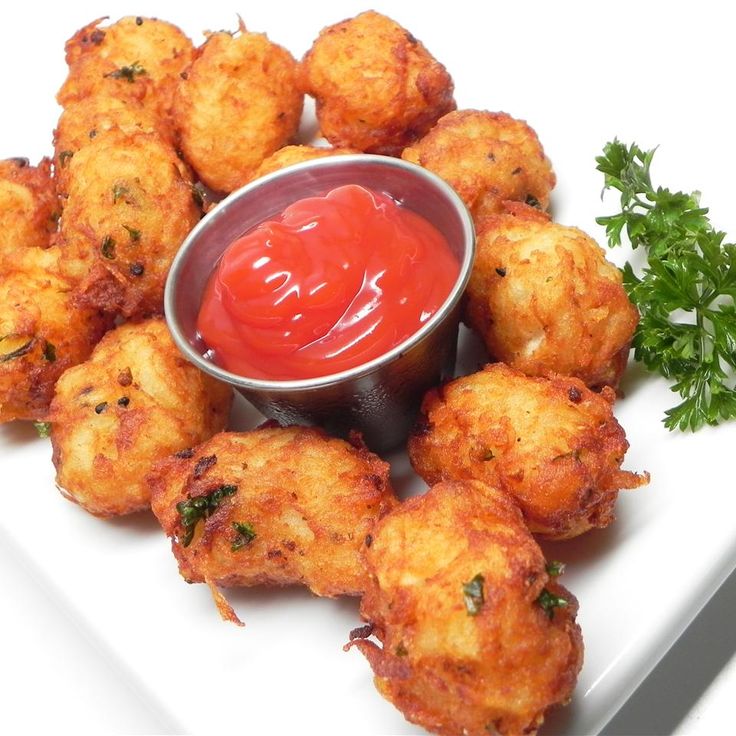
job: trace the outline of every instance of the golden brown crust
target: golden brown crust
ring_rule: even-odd
[[[116,128],[126,134],[134,134],[138,132],[155,133],[162,139],[172,144],[174,139],[173,129],[163,120],[159,114],[134,97],[112,97],[105,94],[97,94],[83,99],[69,102],[60,117],[54,135],[55,152],[54,159],[55,180],[58,193],[64,196],[68,194],[70,163],[73,156],[82,148],[90,144],[98,135]]]
[[[457,379],[427,394],[422,405],[422,417],[409,441],[408,449],[413,468],[430,484],[445,479],[461,480],[475,479],[506,491],[516,500],[531,531],[552,540],[570,538],[595,527],[605,527],[614,519],[613,508],[620,488],[636,488],[648,481],[647,474],[640,475],[620,470],[628,445],[624,432],[612,414],[613,392],[607,388],[599,396],[577,379],[558,376],[531,378],[502,364],[493,364],[475,374]]]
[[[367,11],[355,17],[323,29],[302,61],[301,70],[305,91],[316,99],[317,115],[322,134],[335,146],[350,147],[372,153],[399,155],[402,149],[425,134],[440,117],[455,108],[452,79],[446,70],[413,35],[393,20],[374,11]]]
[[[144,478],[154,462],[205,440],[226,426],[232,401],[232,389],[203,373],[183,358],[173,341],[163,319],[159,318],[135,324],[128,323],[107,334],[97,346],[88,360],[65,372],[58,381],[49,416],[57,485],[65,496],[95,515],[106,517],[134,512],[150,506],[150,492]]]
[[[157,19],[128,16],[104,28],[100,24],[105,18],[98,19],[79,30],[66,44],[66,59],[70,68],[68,77],[56,98],[63,105],[101,93],[120,98],[131,97],[144,100],[164,118],[168,115],[180,74],[191,61],[194,51],[191,41],[176,25]]]
[[[69,191],[62,217],[60,234],[65,256],[64,264],[67,272],[78,284],[80,302],[131,318],[138,318],[162,312],[164,283],[172,260],[182,242],[201,215],[192,195],[192,182],[187,168],[168,144],[154,133],[136,132],[127,133],[115,128],[98,135],[71,158],[67,164]]]
[[[533,204],[543,210],[548,209],[550,193],[557,180],[535,132],[525,121],[515,119],[506,113],[474,110],[459,110],[445,115],[420,141],[403,151],[402,158],[432,171],[449,183],[464,201],[478,226],[489,215],[502,211],[504,200],[513,200]]]
[[[26,158],[0,160],[0,259],[8,255],[12,256],[20,249],[30,247],[48,248],[52,234],[56,231],[60,208],[51,176],[51,161],[46,158],[42,159],[38,166],[30,166]]]
[[[582,638],[575,620],[578,604],[572,595],[547,575],[543,554],[524,526],[519,511],[507,495],[479,482],[445,482],[431,488],[424,496],[413,498],[378,522],[364,553],[370,581],[360,611],[383,647],[359,638],[353,642],[367,657],[374,671],[377,689],[411,720],[436,734],[480,736],[496,731],[502,734],[535,733],[549,707],[569,701],[582,663]],[[568,605],[545,611],[537,601],[544,590],[564,598]],[[466,586],[474,580],[482,586],[482,601],[477,594],[466,601]]]
[[[605,259],[605,253],[595,241],[579,229],[541,220],[526,208],[487,218],[477,237],[476,258],[466,294],[465,321],[481,335],[492,357],[531,375],[554,373],[576,376],[593,388],[605,385],[616,387],[626,364],[630,342],[638,321],[638,313],[623,289],[621,271]]]
[[[30,248],[20,250],[13,257],[0,262],[0,423],[18,419],[45,419],[56,381],[64,371],[86,359],[109,325],[109,321],[95,310],[78,306],[73,299],[70,282],[60,273],[60,249],[52,247],[46,250]]]
[[[358,149],[344,148],[320,147],[308,145],[289,145],[280,149],[265,159],[256,170],[252,177],[253,180],[260,177],[291,165],[320,158],[359,153]]]
[[[265,34],[248,33],[242,25],[240,32],[235,35],[225,32],[211,34],[204,45],[198,49],[193,62],[183,74],[179,84],[174,106],[174,122],[178,132],[182,151],[203,182],[216,191],[231,192],[246,183],[263,160],[290,141],[297,132],[302,112],[303,94],[298,84],[296,62],[287,50],[271,42]]]
[[[283,585],[302,583],[319,596],[358,595],[364,591],[365,577],[359,555],[360,546],[378,518],[396,505],[388,474],[389,466],[364,448],[358,448],[313,428],[276,426],[243,433],[221,433],[186,456],[171,457],[158,463],[149,476],[153,510],[171,541],[183,577],[191,582],[206,582],[224,586]],[[207,519],[196,524],[191,542],[185,547],[186,534],[177,505],[225,487],[234,489]],[[237,548],[238,534],[233,523],[250,524],[256,537]]]

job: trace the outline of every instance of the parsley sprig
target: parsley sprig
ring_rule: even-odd
[[[597,222],[606,228],[609,246],[620,246],[624,231],[634,249],[641,247],[646,251],[647,263],[638,275],[629,262],[623,268],[625,289],[640,311],[641,319],[633,340],[636,358],[651,371],[658,372],[673,382],[672,390],[680,394],[683,401],[667,411],[664,423],[667,428],[694,431],[706,424],[713,425],[736,416],[736,391],[733,386],[736,366],[736,245],[725,242],[725,233],[715,230],[708,217],[708,209],[700,206],[698,192],[687,194],[651,185],[650,167],[656,149],[644,151],[635,144],[628,146],[616,140],[604,147],[604,155],[597,158],[597,168],[605,177],[605,188],[620,191],[621,213],[597,218]]]

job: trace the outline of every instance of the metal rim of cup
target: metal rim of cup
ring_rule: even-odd
[[[472,219],[464,203],[452,187],[431,171],[401,159],[373,154],[348,154],[310,160],[285,167],[253,181],[230,194],[205,215],[184,240],[172,263],[165,286],[164,305],[165,317],[174,341],[182,353],[199,368],[213,377],[242,389],[254,391],[309,391],[361,378],[392,362],[421,341],[444,321],[459,301],[469,280],[475,254],[475,235]],[[256,195],[258,190],[273,181],[292,176],[304,170],[327,168],[367,162],[380,166],[394,167],[408,171],[442,193],[457,212],[462,226],[463,254],[456,282],[443,304],[416,332],[385,353],[367,362],[340,372],[312,378],[291,380],[273,380],[249,378],[226,370],[207,358],[193,347],[181,329],[175,307],[180,274],[189,254],[203,234],[228,207],[238,200]]]

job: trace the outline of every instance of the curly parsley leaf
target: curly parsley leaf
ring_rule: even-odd
[[[736,245],[725,242],[725,234],[714,229],[708,217],[708,209],[700,206],[699,193],[674,192],[651,184],[650,166],[656,149],[644,151],[635,144],[628,146],[616,140],[604,146],[604,155],[596,158],[597,169],[604,174],[604,189],[619,190],[621,212],[596,219],[605,227],[609,246],[620,245],[624,233],[634,249],[641,247],[646,252],[647,262],[639,274],[628,262],[623,269],[624,286],[641,313],[641,319],[633,339],[635,359],[672,381],[672,390],[680,394],[682,402],[667,411],[664,423],[667,428],[694,431],[707,424],[712,425],[736,417],[736,390],[733,385],[736,366]]]

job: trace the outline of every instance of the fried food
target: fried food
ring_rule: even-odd
[[[51,234],[56,231],[59,212],[59,205],[51,176],[51,162],[47,158],[42,159],[37,167],[30,166],[28,160],[23,158],[0,160],[0,259],[8,255],[15,255],[19,249],[30,247],[49,247]]]
[[[68,194],[69,180],[69,164],[74,154],[94,140],[96,136],[115,128],[127,134],[133,134],[137,132],[154,133],[173,145],[173,129],[162,120],[160,115],[134,97],[113,97],[103,94],[98,94],[87,98],[70,102],[64,110],[58,122],[54,135],[55,152],[54,159],[55,180],[57,191],[62,195]]]
[[[322,134],[335,146],[356,148],[362,151],[398,156],[402,149],[424,135],[438,119],[455,108],[452,79],[446,70],[413,35],[393,20],[374,11],[367,11],[355,17],[323,29],[303,59],[301,66],[304,90],[315,98],[317,116]]]
[[[108,333],[97,346],[88,360],[65,372],[58,381],[49,416],[57,485],[64,495],[94,515],[108,517],[131,513],[149,507],[150,493],[145,477],[154,462],[204,441],[226,427],[232,400],[232,389],[200,371],[183,357],[174,343],[164,320],[158,318],[134,324],[127,323]]]
[[[129,16],[107,27],[99,26],[104,18],[96,20],[79,30],[65,45],[69,74],[56,99],[64,106],[75,100],[82,100],[101,93],[120,98],[134,97],[145,101],[164,117],[169,113],[179,76],[191,61],[194,51],[191,40],[175,25],[162,20]]]
[[[604,385],[616,387],[627,362],[630,343],[639,318],[637,309],[630,301],[623,287],[621,271],[605,259],[605,254],[595,241],[579,229],[550,222],[532,208],[517,204],[510,213],[489,218],[478,234],[475,262],[466,294],[465,320],[483,339],[492,357],[530,375],[560,374],[578,377],[593,389]]]
[[[614,506],[620,489],[637,487],[648,482],[648,474],[639,475],[620,469],[629,446],[623,430],[612,414],[614,392],[608,387],[600,394],[592,393],[579,379],[557,376],[542,378],[529,377],[502,364],[493,364],[470,376],[462,377],[429,392],[423,400],[420,419],[408,443],[409,456],[415,471],[431,485],[444,479],[459,480],[476,479],[509,493],[520,506],[529,530],[546,538],[563,539],[576,536],[592,528],[606,526],[614,520]]]
[[[304,584],[319,596],[358,595],[365,589],[365,575],[359,556],[360,546],[376,520],[397,504],[389,480],[389,465],[363,447],[357,447],[310,427],[265,427],[248,433],[221,433],[189,453],[181,453],[157,464],[149,477],[152,493],[152,508],[171,542],[182,576],[190,582],[236,586]]]
[[[303,93],[298,84],[296,62],[287,50],[271,42],[265,34],[249,33],[241,21],[240,32],[235,35],[225,32],[213,33],[197,51],[194,61],[184,73],[179,85],[174,107],[174,122],[180,137],[181,148],[185,157],[206,185],[221,192],[231,192],[246,183],[263,160],[290,141],[296,134],[300,121],[303,103]]]
[[[507,494],[475,481],[441,483],[422,496],[410,499],[378,523],[364,551],[370,581],[361,605],[361,614],[383,646],[361,638],[353,641],[371,663],[377,689],[411,721],[442,735],[534,734],[551,706],[569,702],[582,663],[583,647],[579,626],[575,622],[578,601],[547,572],[542,552],[524,526],[521,515]]]
[[[69,275],[78,281],[79,301],[114,314],[137,318],[162,312],[165,280],[172,260],[182,242],[200,217],[200,211],[193,198],[191,174],[171,146],[154,133],[111,130],[99,134],[67,162],[69,191],[62,217],[60,233],[65,253],[65,266]]]
[[[109,321],[95,310],[81,307],[74,303],[70,282],[62,275],[59,267],[60,253],[58,246],[45,249],[37,248],[19,249],[12,257],[0,261],[0,423],[18,419],[45,420],[57,378],[67,369],[86,359],[109,325]]]
[[[321,147],[306,145],[290,145],[280,149],[265,159],[256,170],[252,177],[253,180],[291,165],[320,158],[358,153],[358,149]]]
[[[550,193],[556,182],[556,178],[535,132],[525,121],[515,119],[507,114],[475,110],[459,110],[445,115],[420,141],[402,151],[402,158],[435,172],[454,188],[471,212],[476,225],[480,225],[486,216],[502,211],[502,202],[506,200],[521,201],[544,210],[548,209]]]

